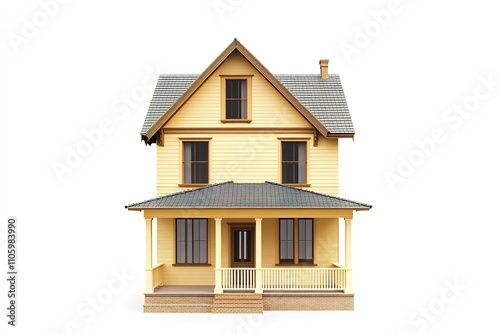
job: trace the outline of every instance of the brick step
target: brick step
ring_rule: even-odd
[[[212,313],[254,313],[263,314],[263,303],[262,294],[246,293],[227,293],[225,294],[216,294],[214,297],[214,301],[212,307]]]
[[[210,313],[212,310],[212,304],[153,304],[145,304],[143,307],[145,313]]]
[[[211,309],[212,314],[213,313],[225,313],[229,314],[240,313],[251,313],[262,314],[263,312],[263,306],[256,307],[252,307],[240,305],[239,304],[236,308],[234,305],[230,307],[221,306],[217,305],[214,304]]]
[[[232,299],[234,300],[214,300],[213,304],[216,305],[234,305],[238,306],[239,305],[247,305],[251,306],[256,305],[262,305],[263,301],[264,300],[236,300]]]
[[[215,300],[262,300],[262,294],[248,293],[225,293],[223,294],[215,294],[214,296]]]

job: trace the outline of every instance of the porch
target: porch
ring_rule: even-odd
[[[352,310],[354,301],[351,266],[351,222],[354,210],[368,210],[370,206],[355,202],[268,182],[261,184],[236,184],[228,182],[165,196],[129,206],[127,209],[144,211],[146,238],[146,263],[145,312],[170,312],[259,313],[265,310]],[[153,240],[154,220],[156,224],[157,237]],[[343,238],[343,259],[339,249]],[[157,258],[153,260],[153,249],[157,249]],[[343,236],[339,230],[343,221]]]

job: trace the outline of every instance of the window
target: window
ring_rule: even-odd
[[[225,79],[226,89],[226,119],[238,119],[247,120],[247,79]]]
[[[280,225],[280,234],[279,232],[280,240],[279,244],[280,254],[280,263],[294,263],[294,219],[280,219],[279,223]]]
[[[207,245],[207,219],[176,219],[176,264],[208,264],[207,254],[208,252]]]
[[[279,219],[279,251],[280,263],[313,263],[313,219]],[[295,249],[299,250],[295,255]]]
[[[226,123],[251,123],[252,93],[252,75],[221,75],[221,122]]]
[[[208,142],[183,142],[183,180],[184,184],[209,184],[208,146]]]
[[[306,177],[307,174],[306,169],[307,161],[306,154],[306,142],[282,142],[282,184],[307,184]]]
[[[302,262],[313,263],[313,223],[312,219],[298,219],[298,248],[299,252],[298,257],[298,261],[304,263]]]

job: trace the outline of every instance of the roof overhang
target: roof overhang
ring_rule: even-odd
[[[184,208],[132,208],[127,209],[133,211],[144,211],[144,218],[235,218],[239,219],[258,218],[345,218],[352,219],[354,211],[369,210],[369,208],[278,208],[192,208],[188,209]]]

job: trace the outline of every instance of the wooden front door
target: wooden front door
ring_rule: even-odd
[[[255,259],[255,230],[254,226],[231,226],[231,267],[253,268],[255,265],[254,257]]]

